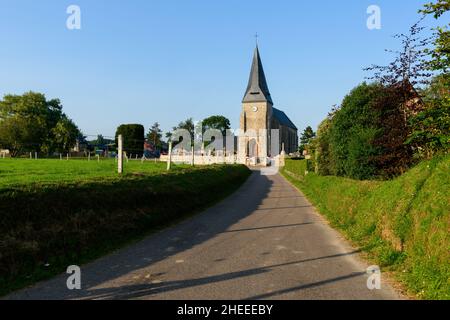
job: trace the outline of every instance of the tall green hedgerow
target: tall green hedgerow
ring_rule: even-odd
[[[379,131],[377,124],[377,120],[381,113],[372,107],[372,103],[383,88],[379,85],[362,83],[351,91],[344,99],[340,108],[334,115],[331,121],[331,125],[329,131],[329,136],[330,154],[334,167],[330,172],[340,176],[346,176],[358,179],[365,179],[373,177],[376,173],[376,168],[372,159],[379,151],[374,147],[373,142]]]

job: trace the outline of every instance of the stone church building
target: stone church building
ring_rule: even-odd
[[[284,151],[287,154],[296,152],[298,148],[298,131],[296,127],[284,112],[273,107],[273,102],[268,88],[260,56],[258,45],[255,49],[248,86],[242,102],[242,111],[240,119],[240,133],[238,147],[239,159],[252,159],[254,164],[266,165],[269,157],[274,157]],[[275,129],[279,129],[278,134]]]

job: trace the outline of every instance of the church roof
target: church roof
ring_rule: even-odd
[[[278,109],[274,108],[272,108],[273,110],[273,116],[278,120],[281,125],[297,130],[297,128],[289,118],[284,112]]]
[[[268,102],[273,104],[266,80],[260,56],[258,46],[255,49],[252,65],[248,86],[244,97],[242,102]]]

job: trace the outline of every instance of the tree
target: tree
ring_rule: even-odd
[[[226,130],[230,129],[230,120],[223,116],[217,115],[216,116],[212,116],[207,118],[202,121],[202,131],[203,133],[209,129],[213,129],[220,130],[224,136],[225,134],[226,136]]]
[[[377,148],[377,152],[372,158],[372,162],[375,166],[377,171],[377,175],[386,178],[390,178],[402,174],[411,166],[413,158],[412,148],[405,143],[411,131],[409,121],[404,122],[404,92],[402,87],[391,86],[389,87],[381,87],[378,93],[372,101],[371,106],[378,116],[374,119],[374,126],[379,130],[372,143]]]
[[[155,148],[160,149],[162,146],[162,140],[161,142],[162,136],[162,131],[158,122],[155,122],[149,130],[147,137],[148,142],[152,143]]]
[[[427,59],[429,55],[427,48],[431,39],[426,38],[422,38],[421,33],[424,29],[421,25],[423,18],[410,27],[408,34],[398,34],[393,37],[401,40],[401,50],[385,50],[395,55],[394,60],[387,66],[373,65],[363,70],[374,72],[372,76],[368,79],[372,79],[386,87],[395,87],[395,91],[388,91],[396,94],[393,98],[397,99],[399,90],[402,98],[399,103],[403,113],[403,125],[407,125],[409,117],[414,113],[408,107],[417,107],[417,104],[407,104],[411,99],[416,87],[422,85],[427,85],[432,74],[430,73]]]
[[[88,144],[87,137],[80,131],[77,137],[77,141],[81,144],[79,145],[86,145]]]
[[[450,149],[450,96],[449,89],[442,75],[435,78],[427,89],[423,91],[423,98],[426,108],[415,116],[410,119],[410,124],[412,131],[407,140],[407,144],[412,146],[415,152],[418,157],[428,159],[440,152],[448,152]]]
[[[100,151],[108,150],[109,146],[112,149],[114,149],[116,142],[115,140],[111,139],[105,139],[103,135],[99,134],[95,140],[92,140],[87,142],[88,148],[90,151],[102,150]]]
[[[117,128],[116,133],[116,145],[118,145],[117,141],[120,134],[123,138],[123,151],[129,154],[136,154],[139,156],[143,156],[145,137],[144,139],[145,130],[143,125],[137,124],[123,124]]]
[[[217,115],[216,116],[212,116],[207,118],[203,120],[201,124],[202,126],[201,131],[203,135],[207,130],[218,130],[222,133],[222,137],[219,138],[222,140],[223,147],[225,147],[225,141],[224,137],[226,136],[226,130],[230,129],[230,123],[229,119],[223,116]],[[211,140],[213,141],[205,141],[202,139],[203,142],[205,147],[209,145],[215,141],[218,137],[213,136]],[[216,141],[219,142],[219,140]]]
[[[430,158],[435,154],[441,152],[448,152],[450,145],[450,77],[450,33],[449,24],[435,29],[434,45],[433,49],[428,50],[431,56],[431,60],[428,65],[429,69],[438,73],[431,83],[429,87],[422,91],[422,95],[426,108],[410,119],[410,124],[412,131],[407,141],[408,145],[412,146],[416,154],[421,158]],[[446,13],[450,12],[450,0],[437,0],[437,1],[425,4],[423,9],[418,11],[426,15],[433,15],[435,19],[439,19]]]
[[[406,84],[410,83],[413,87],[419,84],[427,84],[430,77],[431,73],[427,71],[427,59],[428,53],[426,48],[429,43],[430,39],[426,38],[422,38],[421,33],[425,28],[421,26],[423,18],[411,26],[407,34],[401,33],[393,36],[401,41],[401,50],[385,50],[394,55],[394,60],[386,66],[378,65],[372,65],[363,70],[373,72],[373,76],[368,79],[374,80],[386,86],[393,86],[399,84]]]
[[[450,86],[450,78],[448,74],[450,67],[450,31],[448,28],[449,24],[443,27],[438,27],[435,34],[434,41],[435,48],[429,51],[432,59],[429,63],[429,68],[435,71],[439,71],[446,76],[442,79],[446,81],[447,86]],[[426,4],[423,9],[418,12],[425,14],[432,14],[435,19],[439,19],[443,14],[450,11],[450,0],[438,0],[435,2]]]
[[[168,141],[172,141],[173,136],[173,132],[174,132],[180,129],[185,130],[187,130],[190,136],[192,146],[195,140],[195,135],[196,127],[194,122],[192,118],[189,118],[184,121],[181,122],[176,126],[172,128],[172,132],[166,133],[166,138],[167,136]],[[174,141],[174,146],[178,143],[181,141]]]
[[[167,142],[168,144],[172,139],[172,134],[173,136],[172,132],[166,132],[165,135]]]
[[[312,127],[309,126],[305,128],[305,129],[301,135],[300,138],[300,142],[299,151],[302,155],[303,153],[303,152],[316,136],[316,134],[313,130]]]
[[[103,148],[106,144],[106,139],[102,136],[104,135],[99,134],[98,136],[97,134],[97,139],[93,141],[92,140],[92,144],[94,144],[98,147],[99,147]]]
[[[344,176],[357,179],[368,179],[380,177],[389,178],[402,173],[412,164],[413,157],[412,148],[405,143],[411,131],[409,124],[403,121],[403,112],[401,106],[403,95],[401,88],[394,86],[384,86],[378,83],[370,84],[363,83],[352,90],[344,99],[340,107],[334,108],[326,120],[321,123],[318,130],[317,138],[312,141],[316,152],[317,168],[319,173],[323,175],[333,175]]]
[[[32,122],[25,118],[21,117],[12,117],[1,121],[0,126],[0,148],[9,150],[12,157],[20,156],[21,153],[29,151],[39,151],[39,144],[34,143],[42,134],[37,126],[34,126]]]
[[[191,137],[191,141],[194,141],[195,133],[195,126],[194,122],[192,118],[188,118],[188,119],[184,121],[179,123],[177,127],[174,127],[174,130],[181,129],[187,130],[190,133]]]
[[[18,95],[6,95],[0,102],[0,131],[3,133],[0,142],[2,148],[10,149],[13,156],[16,156],[23,152],[30,151],[40,151],[49,154],[55,151],[58,145],[56,134],[57,133],[61,136],[62,128],[66,125],[68,126],[79,134],[78,128],[75,129],[73,122],[62,112],[62,107],[61,102],[57,99],[47,100],[43,94],[32,92],[28,92],[20,96]],[[67,138],[65,148],[71,148],[77,142]],[[59,126],[58,130],[54,129]]]
[[[53,129],[52,133],[55,139],[52,141],[54,149],[59,152],[68,152],[76,143],[80,135],[80,131],[73,121],[66,116],[64,114]]]
[[[303,132],[300,138],[300,142],[305,145],[309,144],[311,141],[311,140],[315,138],[316,134],[313,130],[312,127],[308,126]]]
[[[443,15],[446,12],[450,10],[450,0],[437,0],[437,2],[433,3],[429,3],[424,5],[424,9],[423,9],[418,12],[421,12],[425,14],[433,14],[436,19]]]
[[[316,159],[317,161],[318,173],[324,176],[333,174],[335,165],[334,164],[332,155],[330,151],[330,130],[332,121],[332,117],[329,117],[322,121],[318,128],[317,135],[314,141],[316,145],[316,151],[317,155]]]

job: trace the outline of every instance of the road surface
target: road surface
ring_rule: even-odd
[[[266,176],[255,170],[247,182],[232,196],[202,213],[178,225],[155,234],[138,243],[81,267],[82,290],[67,290],[66,282],[68,275],[63,275],[10,295],[7,299],[206,299],[396,299],[401,298],[389,285],[383,282],[381,290],[368,290],[366,265],[358,256],[358,252],[324,221],[303,195],[280,175]]]

